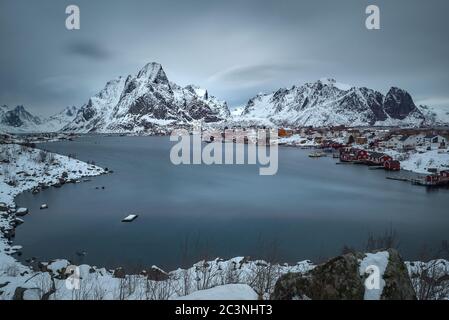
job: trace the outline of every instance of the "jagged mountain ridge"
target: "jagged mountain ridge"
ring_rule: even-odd
[[[117,78],[108,82],[104,88],[79,109],[70,107],[55,115],[45,119],[34,116],[21,105],[12,110],[6,106],[0,106],[0,129],[6,132],[49,132],[60,131],[84,133],[90,132],[107,133],[167,133],[174,127],[192,124],[198,120],[214,125],[227,126],[251,126],[256,125],[279,126],[313,126],[317,127],[338,125],[357,126],[377,125],[382,126],[412,126],[445,124],[449,122],[449,113],[437,112],[432,108],[425,106],[417,107],[409,93],[393,86],[386,95],[374,90],[363,87],[359,88],[338,83],[332,79],[322,79],[315,82],[289,88],[282,88],[273,93],[257,95],[249,100],[247,104],[231,113],[226,103],[209,95],[208,91],[193,85],[182,87],[170,81],[160,64],[153,62],[147,64],[135,75]]]
[[[238,120],[249,122],[270,122],[277,125],[300,126],[331,126],[340,125],[355,126],[378,125],[409,125],[418,126],[426,123],[426,117],[414,103],[409,93],[393,86],[385,96],[380,92],[364,87],[358,88],[340,84],[333,79],[323,79],[313,83],[307,83],[301,86],[294,86],[288,89],[284,88],[269,94],[260,94],[249,100]]]
[[[226,102],[220,101],[214,97],[209,95],[207,91],[196,86],[190,85],[183,87],[169,81],[161,65],[153,62],[145,65],[135,76],[121,77],[108,82],[103,90],[93,97],[81,108],[73,121],[64,127],[63,131],[108,133],[112,132],[148,132],[157,131],[170,126],[189,125],[196,121],[202,121],[208,123],[214,123],[227,119],[230,115]]]

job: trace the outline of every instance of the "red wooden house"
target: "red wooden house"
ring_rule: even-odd
[[[368,151],[361,149],[357,149],[355,152],[357,162],[358,161],[363,161],[368,160],[369,156],[369,155]]]
[[[351,147],[344,147],[340,149],[340,161],[345,162],[351,162],[356,160],[356,156]]]
[[[368,159],[368,160],[371,164],[378,165],[384,165],[386,161],[391,161],[393,160],[392,157],[386,154],[377,152],[370,152]]]
[[[400,162],[396,160],[386,160],[383,165],[384,165],[385,170],[395,171],[399,171],[400,169]]]

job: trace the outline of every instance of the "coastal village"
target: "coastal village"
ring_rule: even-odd
[[[448,147],[449,133],[448,129],[412,129],[390,128],[350,128],[342,127],[324,128],[278,129],[279,145],[294,146],[304,148],[317,148],[323,151],[311,153],[309,157],[320,157],[332,154],[334,158],[338,158],[341,164],[355,164],[366,165],[373,169],[382,169],[390,171],[400,171],[410,173],[401,178],[395,178],[398,180],[409,181],[414,184],[429,186],[440,186],[449,184],[449,151]]]
[[[395,180],[410,182],[414,184],[432,187],[449,185],[449,130],[445,128],[439,129],[419,128],[375,127],[351,128],[343,126],[316,128],[311,127],[297,128],[277,128],[277,140],[269,139],[271,129],[263,127],[261,128],[230,129],[226,127],[218,133],[213,130],[206,130],[202,132],[202,139],[206,142],[218,141],[240,143],[258,143],[255,133],[257,129],[262,129],[266,130],[267,143],[276,143],[281,146],[305,149],[311,149],[310,158],[317,158],[331,156],[339,160],[338,164],[346,164],[367,165],[371,170],[380,169],[399,172],[402,174],[393,176],[387,178]],[[226,130],[236,130],[229,137]]]

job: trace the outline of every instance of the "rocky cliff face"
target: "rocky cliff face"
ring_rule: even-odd
[[[152,132],[172,126],[189,125],[195,121],[212,122],[218,122],[230,116],[227,104],[209,95],[207,91],[198,87],[191,85],[183,87],[169,81],[161,65],[157,63],[149,63],[140,70],[136,76],[120,77],[107,83],[104,89],[90,99],[81,109],[74,120],[64,128],[65,131],[88,132]]]
[[[412,98],[409,93],[401,89],[394,87],[392,87],[389,91],[385,97],[383,105],[386,114],[393,119],[397,119],[401,120],[406,119],[409,115],[413,114],[417,114],[422,115],[423,120],[424,117],[415,105]]]

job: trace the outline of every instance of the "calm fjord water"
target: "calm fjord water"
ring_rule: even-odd
[[[48,143],[39,147],[63,154],[72,154],[84,161],[93,160],[98,165],[114,170],[113,174],[95,177],[90,182],[66,185],[59,189],[51,188],[36,195],[27,192],[16,197],[18,205],[28,207],[31,213],[25,217],[25,223],[18,228],[15,242],[23,246],[23,259],[36,256],[41,260],[68,258],[75,262],[111,267],[124,266],[130,268],[156,265],[169,270],[202,258],[245,256],[262,257],[274,248],[279,259],[289,263],[305,259],[315,259],[339,254],[344,243],[361,249],[366,242],[369,233],[380,234],[391,227],[396,230],[400,241],[400,250],[407,259],[417,258],[423,245],[436,246],[449,235],[449,190],[443,189],[430,192],[425,188],[385,179],[386,172],[379,170],[369,170],[364,166],[336,166],[333,158],[312,159],[307,157],[309,151],[292,148],[279,148],[279,172],[274,176],[259,176],[257,165],[203,165],[175,166],[170,162],[169,153],[172,144],[167,137],[121,137],[87,136],[72,141]],[[139,214],[138,219],[131,223],[122,223],[121,219],[131,213]],[[42,202],[49,205],[49,210],[38,210]],[[88,253],[82,258],[75,253],[82,251]]]

